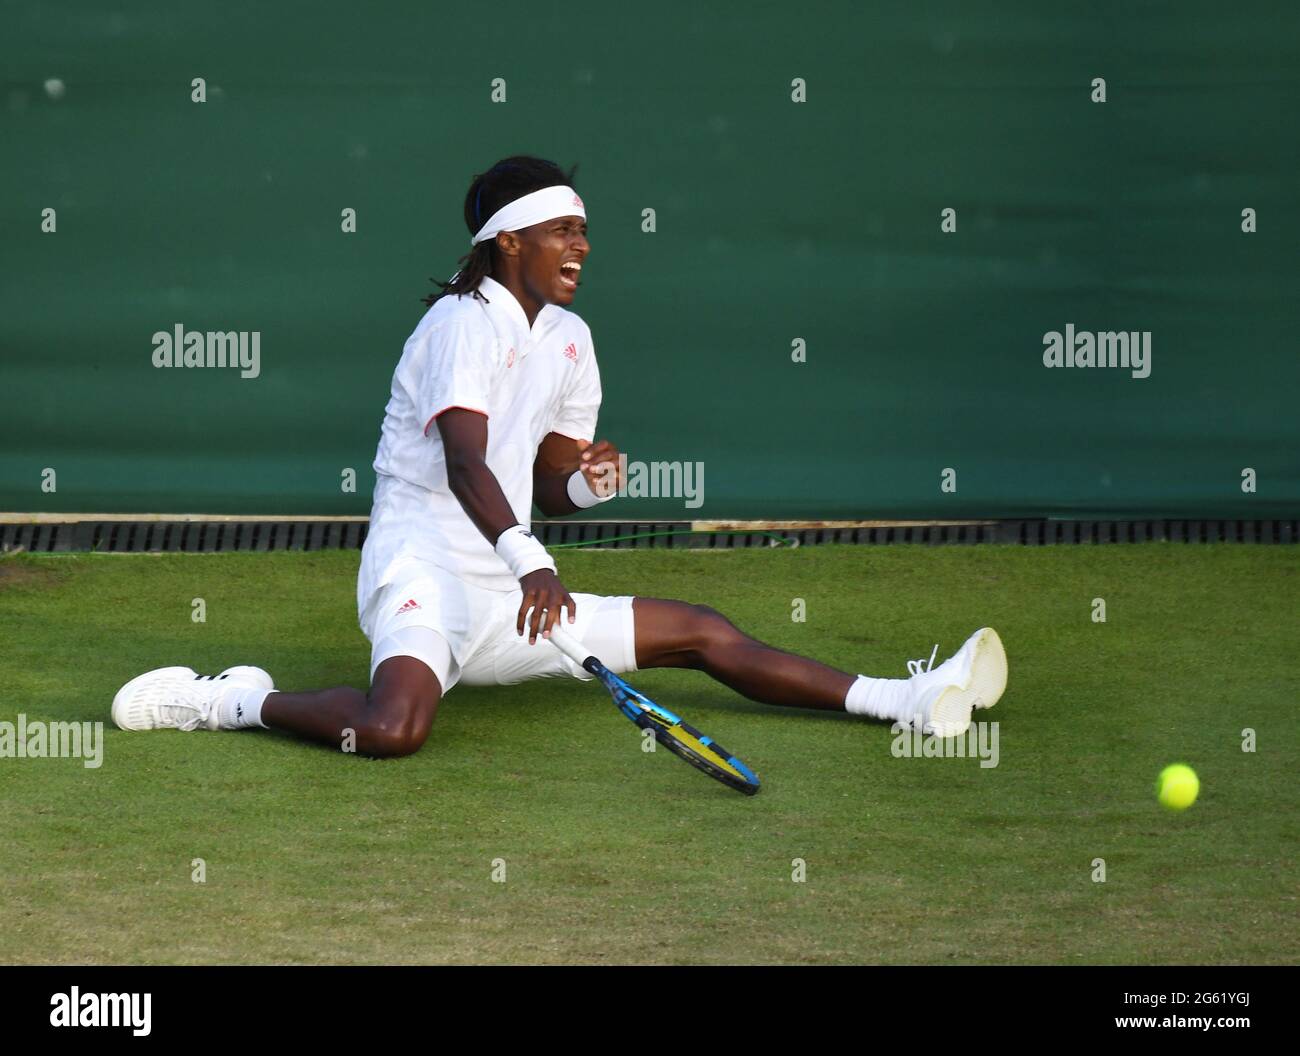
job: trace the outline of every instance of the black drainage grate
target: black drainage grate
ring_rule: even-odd
[[[369,526],[363,521],[194,521],[152,521],[145,522],[123,521],[87,521],[51,524],[0,524],[0,549],[36,552],[105,552],[109,553],[266,551],[284,550],[360,549]]]
[[[1293,544],[1300,542],[1300,520],[1162,520],[1082,521],[1006,520],[953,523],[876,523],[852,526],[830,524],[802,527],[739,522],[725,526],[696,527],[694,522],[535,522],[531,528],[546,545],[559,548],[638,549],[725,549],[814,545],[829,543],[868,545],[973,545],[989,543],[1022,545],[1103,544],[1146,542],[1198,543]],[[0,550],[7,552],[206,552],[359,549],[365,540],[368,523],[356,520],[197,520],[169,521],[89,520],[59,523],[0,523]]]

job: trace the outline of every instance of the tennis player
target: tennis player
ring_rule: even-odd
[[[372,645],[370,691],[342,687],[306,692],[276,691],[268,673],[256,667],[233,667],[213,677],[178,666],[148,672],[127,683],[114,698],[111,716],[123,730],[271,728],[373,756],[406,756],[425,743],[441,699],[456,685],[501,685],[550,676],[592,677],[544,639],[558,620],[615,674],[662,666],[700,670],[748,698],[769,704],[849,712],[949,737],[966,732],[973,709],[995,705],[1005,687],[1008,669],[1002,644],[992,628],[979,629],[943,665],[911,660],[908,679],[856,676],[758,642],[710,607],[654,598],[572,593],[561,580],[552,557],[528,529],[533,505],[546,517],[563,516],[611,499],[619,486],[619,450],[595,435],[602,390],[590,330],[570,307],[590,254],[585,205],[566,174],[549,161],[516,155],[473,178],[463,206],[472,248],[407,340],[395,372],[374,465],[377,481],[356,591],[360,624]]]

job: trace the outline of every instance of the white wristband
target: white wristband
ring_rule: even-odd
[[[555,572],[557,567],[550,555],[532,533],[522,525],[516,524],[502,532],[495,545],[495,552],[507,565],[517,580],[535,571],[545,569]]]
[[[600,496],[594,493],[581,470],[576,470],[567,480],[567,494],[572,503],[580,509],[590,508],[616,497],[616,492],[606,496]]]

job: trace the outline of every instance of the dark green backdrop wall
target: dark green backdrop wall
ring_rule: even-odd
[[[815,517],[1152,515],[1293,516],[1300,510],[1297,207],[1300,20],[1295,3],[1130,2],[625,4],[500,0],[491,5],[383,4],[10,3],[3,6],[0,208],[4,280],[0,303],[0,508],[12,511],[287,513],[368,513],[374,447],[392,368],[420,314],[428,276],[448,277],[467,244],[460,206],[469,177],[507,153],[527,151],[578,164],[594,247],[575,308],[592,326],[607,391],[600,430],[637,460],[703,461],[706,503],[686,512],[680,499],[624,500],[601,516]],[[153,368],[151,334],[180,324],[189,329],[261,331],[261,375]],[[1043,367],[1042,335],[1070,323],[1082,330],[1151,330],[1152,374]],[[359,471],[355,495],[339,488],[345,467]],[[340,232],[343,209],[357,210],[357,233]],[[206,79],[208,102],[190,101],[193,78]],[[1242,232],[1242,209],[1257,211],[1258,232]],[[57,233],[41,232],[43,209],[57,211]],[[957,232],[940,231],[943,209],[956,209]],[[955,493],[939,490],[944,468],[957,470]],[[1105,78],[1107,101],[1091,102],[1092,79]],[[791,362],[794,339],[807,341],[807,363]],[[807,102],[791,101],[793,78],[806,80]],[[1244,468],[1258,473],[1257,493],[1242,492]],[[507,102],[490,100],[496,77],[506,80]],[[657,231],[640,230],[645,208],[656,209]],[[56,470],[57,491],[41,490],[44,469]]]

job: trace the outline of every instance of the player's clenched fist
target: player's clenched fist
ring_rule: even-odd
[[[576,616],[576,604],[553,571],[547,569],[539,569],[520,578],[520,586],[523,594],[516,625],[517,633],[523,636],[527,622],[530,645],[535,644],[540,631],[545,638],[559,619],[562,609],[568,608],[570,623]]]
[[[580,457],[580,469],[589,487],[594,494],[602,498],[613,496],[624,482],[622,478],[622,465],[619,450],[606,439],[588,445],[582,449]]]

